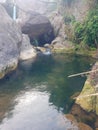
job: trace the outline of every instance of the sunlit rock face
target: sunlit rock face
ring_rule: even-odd
[[[21,41],[21,31],[17,24],[12,20],[6,12],[4,8],[0,5],[0,20],[1,18],[0,23],[0,78],[4,77],[4,75],[10,71],[15,69],[17,66],[19,54],[19,49]]]

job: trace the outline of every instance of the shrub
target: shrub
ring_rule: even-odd
[[[88,16],[84,22],[83,23],[77,22],[75,22],[74,27],[74,38],[75,42],[79,43],[83,42],[81,43],[88,44],[86,45],[93,47],[97,47],[98,49],[98,5],[97,7],[89,12]]]

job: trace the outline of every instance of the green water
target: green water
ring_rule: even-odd
[[[90,70],[94,62],[94,60],[88,57],[79,56],[75,55],[59,54],[58,55],[46,56],[42,55],[38,56],[35,60],[32,61],[32,59],[28,61],[21,62],[18,67],[17,70],[8,75],[2,80],[0,80],[0,122],[1,120],[0,126],[0,130],[67,130],[73,128],[73,130],[77,130],[77,126],[73,126],[70,121],[65,118],[64,115],[70,112],[72,106],[74,101],[70,98],[74,93],[81,91],[81,90],[86,79],[86,77],[82,77],[80,76],[72,78],[68,78],[68,75],[84,71],[86,71]]]

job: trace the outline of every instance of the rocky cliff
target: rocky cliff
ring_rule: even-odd
[[[0,20],[1,18],[0,23],[0,78],[1,78],[7,73],[12,70],[13,70],[17,67],[19,54],[19,48],[21,44],[21,31],[17,24],[10,18],[4,8],[0,5]]]
[[[32,45],[30,44],[30,40],[28,36],[26,35],[22,35],[21,29],[19,25],[9,16],[5,9],[1,4],[0,7],[0,20],[1,18],[0,23],[0,79],[4,77],[6,74],[15,69],[16,69],[17,65],[18,65],[19,59],[24,60],[25,60],[36,57],[36,52]]]

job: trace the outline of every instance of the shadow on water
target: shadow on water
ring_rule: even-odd
[[[56,113],[56,117],[61,113],[68,113],[70,110],[73,104],[73,100],[70,99],[71,96],[78,91],[82,91],[81,90],[86,79],[86,77],[80,77],[68,78],[68,75],[75,73],[76,73],[89,70],[91,67],[91,63],[92,65],[95,61],[94,60],[88,57],[79,56],[75,55],[74,56],[70,55],[62,54],[60,54],[56,55],[51,55],[47,56],[43,55],[38,56],[33,62],[32,60],[20,62],[19,66],[16,71],[15,71],[8,75],[2,80],[0,80],[0,116],[1,122],[3,118],[7,120],[9,120],[10,116],[15,120],[15,115],[17,115],[17,108],[20,104],[19,108],[20,113],[24,112],[23,117],[26,113],[25,112],[25,106],[23,103],[24,107],[20,108],[22,104],[21,99],[25,104],[26,98],[26,94],[29,98],[26,103],[28,103],[28,100],[32,102],[33,103],[29,104],[31,108],[31,110],[26,109],[28,110],[26,111],[30,111],[33,110],[36,114],[34,107],[38,110],[39,113],[42,119],[43,115],[41,114],[45,112],[42,111],[42,113],[38,108],[45,107],[44,108],[47,115],[45,119],[46,121],[48,118],[48,114],[54,115],[55,117],[55,111]],[[55,129],[60,130],[64,130],[64,128],[60,128],[57,124],[57,126],[53,126],[56,120],[52,121],[53,123],[50,125]],[[50,128],[47,128],[49,124],[45,124],[45,128],[41,128],[44,130],[46,129],[48,130]],[[35,121],[38,121],[39,116],[38,114]],[[37,100],[33,101],[33,98]],[[29,119],[27,120],[33,119],[33,117]],[[35,130],[38,130],[38,128],[35,128]],[[35,107],[35,106],[39,107],[37,108]],[[23,118],[22,116],[19,118]],[[35,115],[34,113],[31,114]],[[35,105],[33,106],[31,104]],[[41,103],[38,102],[40,101]],[[53,110],[55,109],[56,111]],[[17,129],[12,129],[15,130]]]

